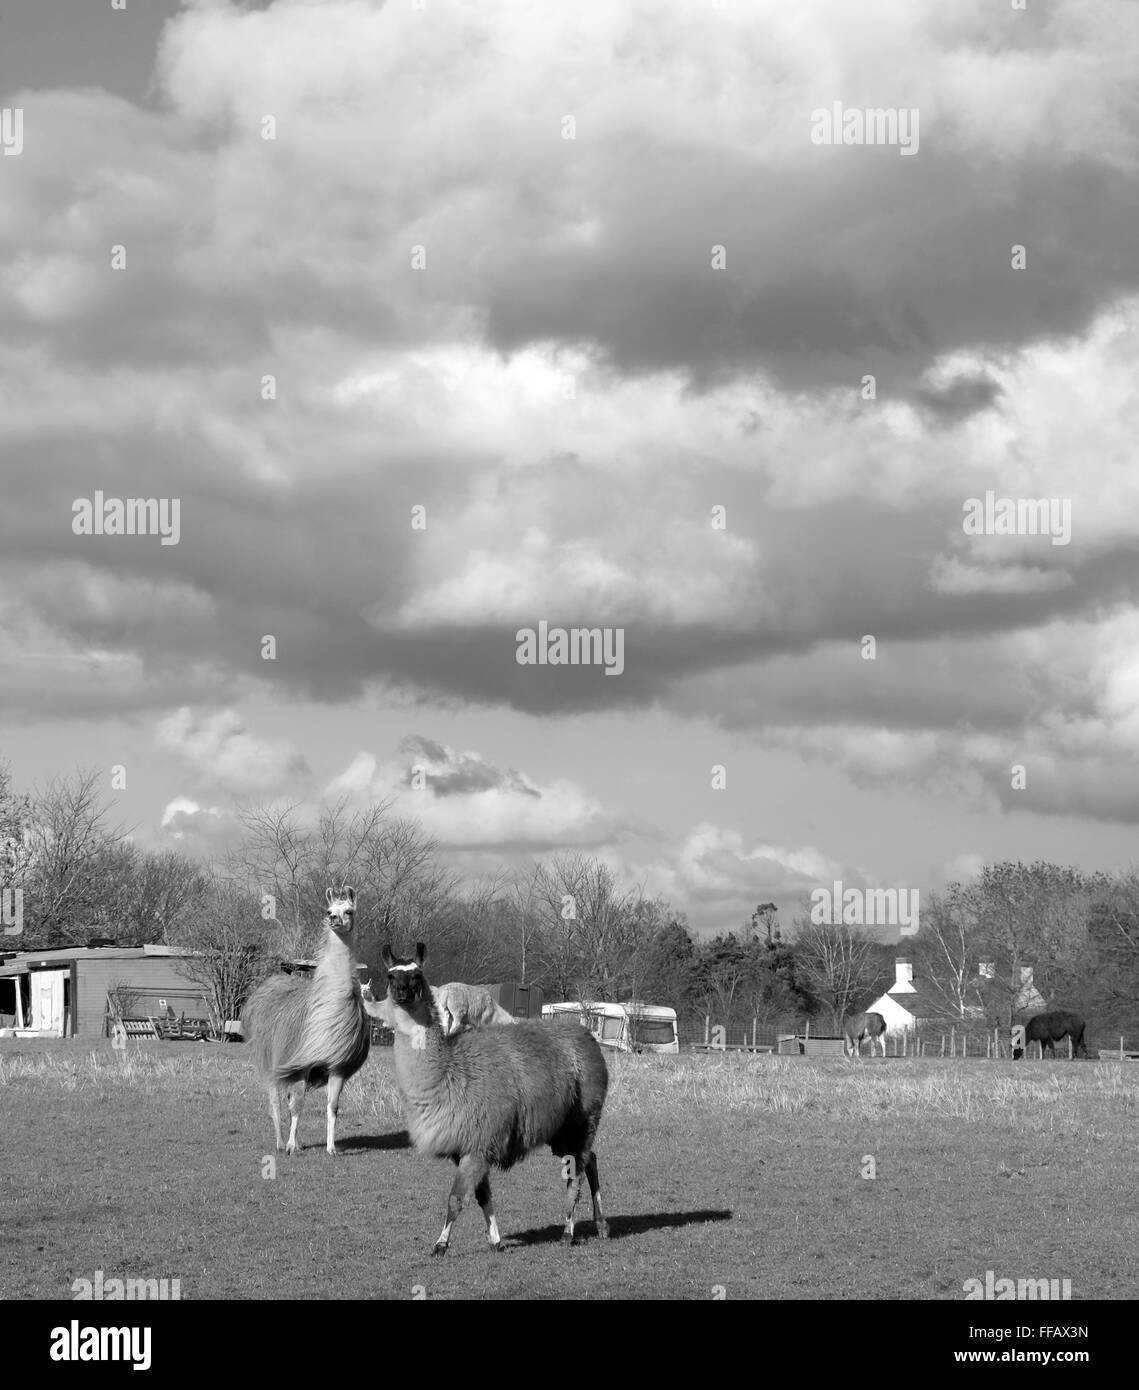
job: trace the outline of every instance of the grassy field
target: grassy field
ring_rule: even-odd
[[[557,1162],[546,1150],[493,1181],[505,1255],[487,1249],[477,1207],[463,1213],[446,1259],[430,1259],[454,1169],[409,1151],[388,1049],[376,1049],[342,1100],[337,1160],[323,1153],[323,1092],[311,1093],[301,1127],[303,1153],[277,1159],[275,1178],[263,1176],[273,1137],[267,1106],[242,1048],[200,1044],[134,1044],[122,1055],[104,1043],[4,1041],[0,1053],[0,1298],[69,1298],[76,1278],[179,1278],[183,1298],[489,1297],[962,1299],[965,1279],[997,1276],[1070,1279],[1073,1298],[1132,1299],[1139,1290],[1136,1123],[1139,1118],[1139,1065],[1096,1062],[1005,1063],[713,1056],[611,1059],[612,1083],[597,1150],[612,1240],[598,1242],[585,1198],[574,1249],[560,1245],[561,1186]]]

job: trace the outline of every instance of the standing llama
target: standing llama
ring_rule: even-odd
[[[516,1021],[513,1015],[499,1005],[485,989],[459,982],[454,982],[439,986],[429,986],[442,1029],[446,1036],[451,1036],[465,1028],[513,1025]],[[364,984],[362,991],[366,1012],[389,1027],[393,1027],[390,1002],[387,996],[376,1002],[370,980]]]
[[[463,1029],[491,1025],[514,1025],[514,1016],[500,1006],[485,989],[460,982],[452,982],[444,985],[432,987],[435,1005],[439,1013],[444,1033],[449,1036]]]
[[[609,1236],[603,1213],[594,1143],[608,1086],[607,1066],[595,1038],[578,1026],[521,1022],[510,1028],[473,1028],[447,1037],[422,967],[426,948],[419,942],[413,959],[396,958],[388,945],[383,948],[394,1028],[396,1079],[407,1114],[409,1135],[420,1154],[451,1158],[459,1168],[448,1199],[445,1223],[431,1253],[445,1255],[454,1222],[473,1193],[485,1217],[487,1240],[495,1251],[503,1249],[492,1204],[489,1167],[507,1169],[543,1143],[566,1161],[566,1206],[563,1242],[574,1243],[574,1213],[584,1175],[588,1180],[598,1237]]]
[[[246,1036],[251,1042],[259,1076],[268,1089],[278,1151],[294,1152],[298,1148],[297,1127],[307,1089],[327,1083],[327,1153],[336,1156],[335,1127],[341,1092],[346,1081],[362,1066],[369,1053],[370,1032],[352,956],[356,900],[354,888],[345,887],[337,896],[330,887],[324,937],[315,973],[275,974],[261,984],[247,1004],[243,1020]],[[280,1099],[286,1094],[291,1123],[287,1145],[282,1145]]]
[[[844,1026],[843,1049],[847,1057],[861,1058],[861,1043],[868,1038],[871,1046],[871,1057],[874,1055],[876,1040],[881,1043],[883,1057],[887,1056],[885,1038],[886,1024],[882,1015],[876,1012],[868,1012],[849,1017]]]

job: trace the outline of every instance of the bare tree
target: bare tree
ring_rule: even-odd
[[[113,905],[121,891],[120,875],[123,861],[130,858],[124,846],[125,829],[107,825],[108,808],[98,795],[99,772],[87,769],[67,778],[56,778],[34,794],[24,840],[26,847],[26,875],[25,918],[30,937],[45,947],[82,939],[94,925],[106,923],[113,918]]]
[[[949,1009],[958,1017],[964,1019],[970,991],[978,975],[983,938],[975,896],[967,886],[954,882],[943,895],[931,893],[922,910],[920,931],[914,943],[914,954],[920,966],[921,976]]]
[[[843,923],[814,923],[807,919],[799,919],[795,944],[800,977],[818,1001],[828,1010],[834,1030],[840,1031],[845,1018],[851,1011],[858,996],[865,993],[877,977],[876,942],[861,931]]]
[[[620,893],[611,870],[595,858],[579,854],[558,856],[534,867],[532,897],[539,919],[539,973],[564,997],[612,999],[635,989],[644,969],[653,937],[666,918],[665,908],[658,900],[647,898],[640,888]]]
[[[189,953],[179,961],[180,970],[204,990],[215,1031],[220,1033],[226,1020],[239,1018],[242,1007],[261,977],[275,962],[274,943],[265,928],[270,924],[262,917],[259,899],[230,882],[214,878],[207,884],[196,911],[181,918],[172,930],[173,943]]]

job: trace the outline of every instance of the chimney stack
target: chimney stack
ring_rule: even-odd
[[[916,992],[913,985],[913,964],[908,958],[896,958],[896,978],[891,993],[903,993]]]

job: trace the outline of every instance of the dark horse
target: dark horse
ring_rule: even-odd
[[[845,1055],[849,1057],[861,1056],[861,1043],[868,1038],[871,1044],[871,1056],[874,1056],[874,1047],[876,1040],[881,1042],[883,1058],[886,1054],[885,1038],[886,1024],[882,1015],[876,1012],[868,1012],[849,1017],[845,1022],[843,1045]]]
[[[1020,1060],[1029,1042],[1036,1041],[1041,1044],[1042,1052],[1046,1049],[1051,1056],[1055,1057],[1055,1044],[1066,1036],[1070,1037],[1075,1055],[1082,1058],[1088,1056],[1084,1040],[1085,1022],[1080,1015],[1069,1011],[1055,1011],[1039,1014],[1032,1018],[1025,1027],[1025,1049],[1014,1048],[1013,1059]]]

